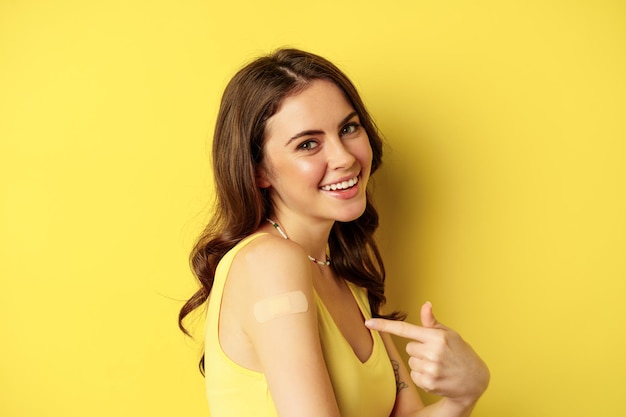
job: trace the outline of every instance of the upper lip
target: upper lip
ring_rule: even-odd
[[[320,188],[330,185],[342,183],[342,182],[347,181],[351,179],[353,179],[359,176],[360,174],[361,173],[356,173],[351,175],[345,176],[331,182],[326,183],[320,186]]]

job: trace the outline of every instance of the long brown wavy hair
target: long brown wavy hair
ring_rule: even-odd
[[[208,299],[213,283],[217,264],[226,253],[244,238],[255,232],[270,214],[272,207],[268,193],[256,185],[257,168],[263,159],[263,147],[266,122],[278,109],[284,98],[302,91],[314,80],[329,80],[338,86],[355,109],[368,136],[373,155],[371,173],[375,172],[381,164],[383,144],[379,132],[351,81],[331,62],[314,54],[295,49],[280,49],[269,55],[256,59],[237,72],[225,89],[218,114],[212,146],[212,155],[216,195],[214,214],[190,254],[191,267],[202,287],[184,304],[179,313],[179,326],[184,333],[189,334],[183,323],[184,318]],[[368,190],[366,209],[358,219],[348,222],[336,222],[331,231],[328,243],[336,275],[367,289],[371,310],[374,316],[395,319],[403,318],[399,312],[380,315],[380,309],[385,300],[384,291],[385,269],[373,235],[379,224],[378,214],[373,205]],[[199,367],[204,371],[202,359]]]

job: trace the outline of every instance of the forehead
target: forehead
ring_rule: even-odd
[[[342,90],[335,83],[325,80],[314,80],[309,86],[295,94],[287,96],[282,102],[277,111],[266,123],[266,137],[271,137],[275,135],[283,135],[311,129],[336,129],[338,123],[355,110]]]

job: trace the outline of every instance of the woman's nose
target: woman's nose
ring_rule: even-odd
[[[337,138],[330,141],[330,146],[327,146],[328,164],[331,169],[344,169],[352,167],[356,160],[356,159],[340,138]]]

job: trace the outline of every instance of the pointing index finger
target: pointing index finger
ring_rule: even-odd
[[[405,338],[416,340],[420,340],[423,336],[423,328],[419,326],[400,321],[377,318],[366,320],[365,324],[368,328],[388,333]]]

